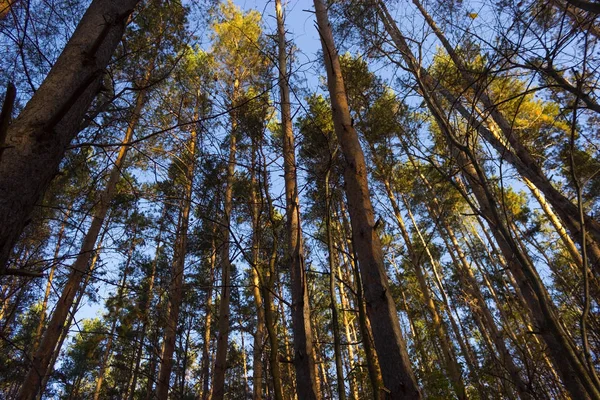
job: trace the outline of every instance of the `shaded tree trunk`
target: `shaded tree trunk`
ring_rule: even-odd
[[[100,193],[99,200],[94,209],[93,216],[90,226],[83,240],[79,254],[77,258],[71,267],[71,271],[58,302],[47,329],[33,358],[31,367],[24,381],[18,398],[22,400],[35,398],[40,389],[43,378],[48,372],[50,360],[53,352],[59,339],[61,330],[64,325],[76,295],[81,286],[83,281],[90,272],[90,260],[94,252],[94,248],[116,189],[129,147],[144,101],[142,91],[138,99],[121,147],[115,161],[104,190]]]

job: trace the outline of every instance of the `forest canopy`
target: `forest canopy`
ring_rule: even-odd
[[[266,1],[200,0],[1,0],[0,5],[0,390],[1,399],[203,399],[347,400],[372,399],[543,399],[600,400],[600,4],[595,0],[362,0]]]

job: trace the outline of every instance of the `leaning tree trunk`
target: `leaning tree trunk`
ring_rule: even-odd
[[[95,208],[91,224],[83,240],[79,254],[72,267],[68,278],[51,319],[33,359],[31,367],[23,383],[19,396],[20,400],[33,399],[39,391],[44,377],[48,372],[49,364],[54,350],[59,339],[61,330],[64,325],[76,295],[84,279],[90,272],[90,260],[94,252],[94,248],[99,234],[115,192],[117,184],[120,178],[127,152],[144,103],[142,91],[139,96],[131,119],[128,125],[124,140],[109,176],[105,189],[100,195],[99,201]]]
[[[113,53],[122,37],[127,19],[139,0],[94,0],[89,7],[57,61],[44,81],[15,121],[9,126],[4,143],[0,145],[5,147],[0,160],[0,272],[5,270],[12,248],[20,235],[34,207],[46,190],[50,182],[57,173],[67,147],[78,132],[85,114],[100,89],[101,79]],[[39,376],[25,382],[26,393],[38,388],[32,381],[39,380]],[[45,373],[45,368],[40,368],[37,373]]]
[[[388,31],[401,52],[406,64],[417,80],[419,89],[443,134],[453,155],[467,180],[479,206],[479,211],[484,216],[492,228],[492,232],[523,295],[533,318],[552,355],[554,363],[568,389],[575,398],[600,398],[600,391],[594,378],[595,374],[587,370],[582,360],[580,352],[564,329],[559,320],[549,295],[531,262],[514,241],[507,225],[500,215],[496,200],[472,149],[460,142],[441,108],[440,101],[429,79],[423,79],[424,70],[418,62],[382,2],[378,2],[378,11]]]
[[[299,398],[308,400],[321,398],[318,386],[310,316],[310,306],[307,287],[304,258],[303,240],[301,229],[300,215],[295,156],[295,140],[293,131],[288,78],[284,18],[280,0],[275,0],[278,32],[278,63],[283,139],[284,177],[285,183],[287,234],[288,241],[286,253],[289,261],[292,299],[292,326],[294,338],[294,363],[296,371],[296,378]]]
[[[381,242],[374,228],[375,222],[369,191],[365,158],[350,116],[341,69],[325,5],[321,0],[314,0],[318,28],[320,33],[333,111],[334,127],[346,162],[344,174],[348,204],[351,220],[354,243],[363,282],[368,314],[372,328],[375,346],[381,369],[384,383],[392,399],[420,399],[421,395],[410,362],[405,342],[401,332],[396,306],[390,292],[383,260]]]
[[[523,177],[527,179],[541,191],[569,230],[573,238],[578,238],[583,226],[590,234],[588,245],[594,259],[594,263],[597,273],[600,273],[600,223],[588,215],[584,215],[584,225],[580,221],[579,208],[553,186],[529,151],[521,142],[515,134],[510,121],[501,113],[487,94],[485,89],[469,71],[468,67],[451,45],[445,36],[418,0],[413,1],[446,50],[464,80],[464,90],[472,89],[490,114],[504,136],[513,148],[515,157],[521,162],[515,162],[509,159],[506,160],[512,163]],[[470,120],[473,116],[469,116],[465,119]],[[486,137],[486,141],[492,138]]]

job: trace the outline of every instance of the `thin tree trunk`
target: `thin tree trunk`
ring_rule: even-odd
[[[231,121],[232,127],[230,135],[229,156],[227,169],[226,184],[224,199],[224,211],[221,236],[223,241],[221,248],[221,296],[219,308],[217,346],[212,389],[213,391],[212,400],[223,400],[225,393],[225,377],[227,366],[227,353],[230,324],[230,296],[231,290],[230,275],[231,271],[230,248],[230,236],[233,188],[236,158],[236,145],[237,125],[236,114],[233,110],[231,113]],[[237,101],[238,81],[236,80],[234,84],[234,92],[232,105]]]
[[[211,246],[210,265],[210,284],[207,293],[205,324],[205,328],[203,338],[202,361],[201,375],[202,389],[202,400],[209,400],[211,395],[210,386],[210,366],[211,362],[210,351],[211,333],[212,313],[212,300],[217,254],[217,249],[215,237],[216,231],[216,225],[212,224]]]
[[[129,143],[132,139],[144,102],[143,90],[139,95],[121,147],[115,161],[105,188],[99,196],[99,200],[95,207],[91,223],[82,243],[79,255],[73,264],[68,278],[51,319],[33,358],[31,367],[24,381],[18,397],[21,400],[33,400],[40,390],[40,386],[44,376],[48,373],[49,365],[53,352],[59,339],[60,333],[76,295],[84,279],[90,272],[90,260],[94,252],[94,247],[107,214],[110,203],[113,198],[129,148]]]
[[[44,392],[52,372],[54,366],[59,356],[64,342],[68,336],[76,313],[79,309],[80,304],[85,295],[86,290],[92,275],[97,265],[102,244],[109,227],[108,217],[102,233],[100,236],[97,247],[94,251],[94,254],[90,262],[89,272],[86,277],[81,287],[78,292],[77,296],[72,305],[68,318],[65,323],[60,332],[60,336],[55,348],[53,349],[48,372],[43,378],[41,383],[39,392],[37,396],[38,400],[42,398]]]
[[[335,284],[336,276],[336,269],[335,253],[331,223],[331,200],[329,184],[329,176],[332,169],[328,169],[325,178],[325,184],[326,214],[325,218],[326,232],[328,251],[330,294],[332,327],[334,343],[334,352],[335,360],[338,395],[339,400],[346,400],[346,395],[344,379],[343,362],[340,342],[339,321]]]
[[[251,173],[250,205],[252,224],[252,260],[251,273],[253,284],[252,291],[257,315],[253,349],[253,400],[259,400],[263,398],[262,382],[263,378],[262,349],[263,350],[264,333],[266,325],[265,320],[265,307],[261,293],[261,288],[263,284],[261,277],[262,273],[259,257],[260,247],[260,216],[259,205],[257,197],[257,180],[256,175],[258,171],[256,160],[257,149],[255,140],[253,140]]]
[[[310,317],[310,306],[306,278],[304,258],[303,240],[301,230],[300,214],[296,171],[295,148],[295,140],[293,131],[287,70],[287,62],[284,19],[281,0],[275,0],[278,31],[278,64],[282,127],[284,136],[283,141],[284,172],[286,203],[286,215],[288,238],[287,249],[286,253],[289,260],[292,301],[292,325],[294,337],[294,357],[298,394],[301,399],[312,400],[321,398],[317,382],[317,378]]]
[[[347,344],[348,358],[348,371],[351,399],[355,400],[359,400],[359,392],[356,377],[355,368],[358,368],[361,372],[360,364],[355,364],[355,347],[353,343],[354,341],[351,332],[351,322],[348,317],[348,310],[351,308],[343,286],[343,276],[341,268],[338,262],[337,270],[338,284],[338,290],[340,294],[340,298],[342,321],[344,327],[344,331]]]
[[[441,318],[436,305],[430,293],[430,290],[426,282],[425,274],[420,256],[416,251],[411,240],[402,217],[399,206],[388,179],[386,176],[382,176],[382,180],[398,226],[405,243],[426,307],[432,319],[433,326],[441,346],[446,371],[458,399],[467,399],[466,391],[462,377],[461,369],[457,362],[455,351],[450,339],[446,325]],[[382,175],[384,173],[376,154],[375,148],[370,144],[371,155],[375,161],[376,167]],[[413,222],[414,227],[420,235],[419,229],[410,212],[407,208]],[[421,236],[422,243],[427,253],[430,255],[427,244]],[[408,207],[406,201],[404,206]]]
[[[135,354],[135,364],[129,385],[129,394],[128,399],[133,400],[135,395],[141,360],[143,351],[143,347],[149,322],[149,313],[154,295],[154,288],[156,277],[156,273],[160,252],[160,248],[162,240],[163,229],[164,229],[163,223],[166,213],[166,207],[164,204],[158,235],[156,238],[156,245],[154,258],[152,262],[150,273],[147,278],[148,282],[147,293],[148,299],[144,302],[140,302],[139,307],[142,311],[141,320],[141,325],[137,348]]]
[[[111,328],[104,351],[98,376],[96,380],[95,388],[93,396],[93,400],[98,400],[100,396],[101,391],[112,350],[112,346],[116,332],[118,320],[124,295],[125,287],[127,283],[127,279],[130,272],[129,270],[136,244],[135,232],[134,233],[124,269],[122,279],[118,286],[117,301],[114,312]]]
[[[63,51],[42,84],[15,121],[9,126],[5,142],[6,148],[0,161],[0,272],[4,271],[13,247],[22,231],[34,207],[43,195],[58,169],[68,145],[77,134],[85,114],[99,90],[103,73],[124,32],[126,21],[139,0],[93,0]],[[34,367],[24,382],[21,398],[26,398],[39,389],[40,378],[45,375],[49,354],[38,354],[34,362]],[[55,331],[50,335],[56,335],[59,324],[51,327]]]
[[[341,69],[325,5],[321,0],[314,0],[318,26],[323,50],[333,111],[334,127],[346,162],[344,176],[354,242],[365,292],[367,310],[372,328],[375,346],[380,365],[384,383],[391,399],[420,399],[421,397],[408,355],[405,342],[401,332],[396,307],[390,292],[384,265],[380,240],[374,228],[375,222],[369,191],[364,155],[350,116]]]
[[[347,242],[348,260],[355,278],[356,288],[357,305],[359,318],[359,327],[366,357],[373,398],[376,400],[382,395],[383,387],[383,379],[379,362],[373,344],[373,337],[367,314],[367,310],[363,293],[363,286],[360,273],[357,262],[357,257],[354,248],[353,240],[350,238]],[[352,237],[351,229],[348,223],[344,207],[343,201],[340,201],[342,224],[344,231],[341,237]]]
[[[51,292],[53,282],[54,274],[59,263],[58,259],[67,222],[70,215],[70,208],[68,208],[64,215],[62,223],[57,236],[52,266],[50,270],[40,313],[40,320],[36,330],[35,339],[32,348],[33,352],[37,349],[46,321],[46,315],[48,303]]]
[[[189,219],[191,207],[195,165],[197,133],[197,128],[195,124],[190,133],[190,137],[182,158],[188,168],[184,171],[186,180],[185,188],[176,240],[172,271],[172,278],[169,287],[169,300],[167,324],[165,329],[165,333],[156,392],[157,400],[164,400],[168,398],[170,378],[173,364],[173,355],[175,348],[180,309],[184,294],[184,269],[187,250]],[[199,104],[197,104],[193,119],[198,121],[198,112]],[[199,97],[197,92],[197,102]]]

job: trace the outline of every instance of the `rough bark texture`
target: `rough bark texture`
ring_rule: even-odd
[[[372,328],[375,346],[381,369],[384,383],[391,399],[420,399],[421,395],[409,360],[405,342],[401,333],[396,306],[389,290],[380,240],[374,229],[374,218],[367,178],[367,172],[364,155],[350,117],[340,65],[327,15],[326,7],[321,0],[314,0],[317,22],[321,38],[333,111],[334,126],[346,163],[344,176],[353,237],[363,283],[368,315]]]
[[[139,0],[94,0],[86,12],[70,40],[46,78],[19,116],[9,127],[0,164],[0,270],[5,268],[12,249],[27,222],[31,212],[56,174],[67,147],[78,132],[86,111],[99,91],[101,76],[123,34],[127,18]]]

